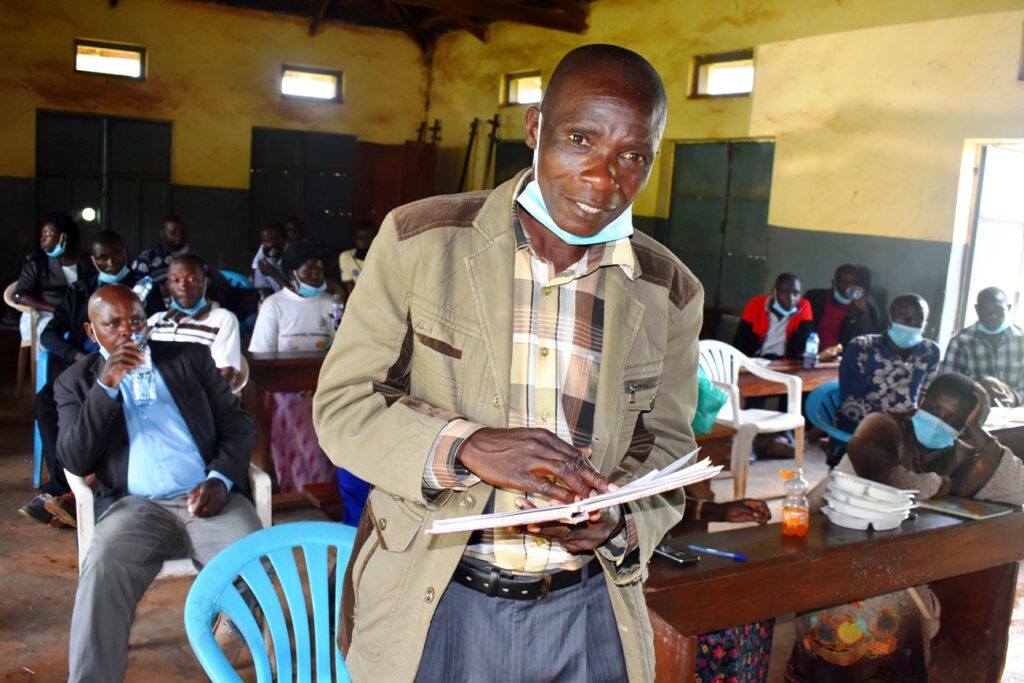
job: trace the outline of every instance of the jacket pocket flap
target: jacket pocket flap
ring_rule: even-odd
[[[409,548],[417,534],[421,531],[423,524],[423,516],[417,513],[401,498],[376,488],[371,491],[369,498],[370,506],[375,517],[374,523],[381,547],[389,552],[404,552]]]

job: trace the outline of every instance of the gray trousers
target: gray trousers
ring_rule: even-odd
[[[585,580],[580,584],[551,593],[541,601],[520,601],[486,595],[454,582],[448,585],[433,616],[416,679],[417,683],[519,683],[623,683],[627,678],[620,637],[608,593],[605,578],[602,574]]]
[[[190,518],[187,508],[187,495],[168,500],[151,500],[136,496],[127,496],[116,501],[97,522],[92,542],[81,569],[72,618],[69,652],[69,682],[112,683],[123,679],[127,663],[129,636],[138,602],[160,570],[165,559],[188,555],[202,567],[221,550],[236,540],[261,528],[255,509],[243,495],[232,493],[223,511],[214,517]]]

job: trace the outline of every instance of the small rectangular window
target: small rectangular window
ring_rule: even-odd
[[[146,51],[143,47],[86,40],[75,40],[75,71],[141,80],[145,78],[146,69],[145,61]]]
[[[514,105],[535,104],[541,102],[542,96],[542,81],[540,71],[533,71],[508,74],[504,76],[505,85],[504,92],[504,103],[508,105]]]
[[[695,57],[694,86],[691,93],[692,97],[712,97],[749,95],[753,88],[755,69],[752,49],[742,51]]]
[[[290,97],[296,97],[338,102],[342,101],[342,83],[343,73],[339,71],[299,67],[284,65],[282,69],[281,86],[281,94]]]

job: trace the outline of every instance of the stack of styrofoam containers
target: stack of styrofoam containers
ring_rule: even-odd
[[[862,530],[866,530],[870,527],[877,531],[896,529],[909,515],[914,503],[913,496],[917,491],[898,489],[856,476],[833,470],[824,496],[828,504],[822,511],[829,519],[831,523],[841,527]]]

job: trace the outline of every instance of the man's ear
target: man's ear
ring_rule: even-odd
[[[95,343],[99,344],[98,340],[94,332],[92,324],[88,322],[83,323],[83,328],[89,339]]]
[[[525,115],[525,123],[526,127],[525,136],[525,142],[530,149],[536,149],[537,145],[537,133],[540,114],[540,110],[536,105],[532,105],[527,108]]]

